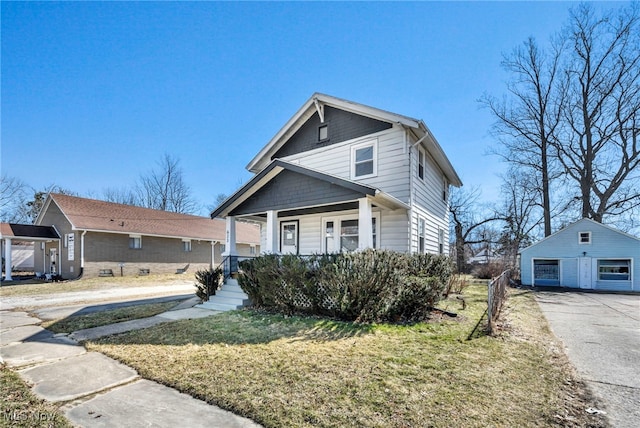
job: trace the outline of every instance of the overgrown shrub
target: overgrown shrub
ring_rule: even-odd
[[[452,263],[448,257],[431,255],[409,255],[391,251],[367,250],[361,252],[303,257],[290,255],[283,256],[269,255],[241,262],[240,285],[256,306],[287,313],[300,312],[330,316],[345,320],[353,320],[363,322],[386,321],[416,321],[425,318],[430,309],[442,298],[452,272]]]
[[[491,279],[499,276],[505,269],[505,264],[500,261],[491,261],[485,264],[480,264],[474,267],[472,271],[472,275],[480,279]]]
[[[223,276],[223,272],[221,268],[201,270],[195,271],[195,278],[197,282],[194,286],[196,287],[196,296],[200,298],[203,301],[208,301],[210,296],[215,295],[222,281]]]

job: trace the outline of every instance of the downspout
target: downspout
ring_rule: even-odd
[[[78,276],[73,280],[78,280],[82,278],[83,274],[85,261],[84,260],[84,248],[85,248],[84,244],[85,240],[84,239],[87,232],[85,229],[80,236],[81,237],[80,244],[80,271]]]
[[[408,156],[409,166],[408,170],[409,176],[409,192],[408,229],[408,253],[412,255],[412,244],[413,228],[412,230],[413,222],[412,224],[413,216],[413,206],[414,184],[414,176],[412,168],[412,158],[411,156],[413,148],[417,146],[426,136],[422,137],[416,144],[410,145],[407,134],[408,130],[405,129],[404,136],[405,143],[405,147],[410,146],[408,152]]]

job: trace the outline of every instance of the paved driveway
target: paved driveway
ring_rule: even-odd
[[[604,294],[572,292],[537,292],[536,298],[555,335],[563,341],[569,358],[580,375],[606,406],[605,410],[613,427],[620,428],[640,428],[640,295]]]

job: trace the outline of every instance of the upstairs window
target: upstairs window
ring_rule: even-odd
[[[424,172],[425,158],[425,154],[423,150],[419,148],[418,155],[418,176],[420,179],[424,179]]]
[[[318,131],[318,142],[322,142],[327,140],[329,139],[328,134],[328,125],[324,124],[326,125],[323,125],[319,126]]]
[[[442,186],[443,186],[442,191],[442,198],[444,202],[448,202],[449,184],[447,180],[446,177],[443,177]]]
[[[351,150],[351,157],[352,161],[351,172],[352,178],[363,178],[375,176],[377,174],[376,167],[377,146],[376,142],[369,142],[361,145],[353,146]]]
[[[191,252],[192,250],[191,240],[183,240],[182,243],[184,252]]]
[[[142,249],[141,236],[130,236],[129,239],[129,248],[132,249]]]
[[[591,244],[591,232],[579,232],[579,244]]]

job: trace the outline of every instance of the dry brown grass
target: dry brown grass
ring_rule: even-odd
[[[532,296],[526,293],[514,292],[506,307],[506,320],[498,337],[489,337],[479,334],[467,340],[486,308],[486,287],[472,285],[465,289],[467,307],[458,318],[409,326],[358,325],[321,319],[272,315],[251,311],[232,312],[209,318],[168,323],[86,344],[89,349],[103,352],[136,368],[141,375],[253,419],[268,427],[409,427],[418,426],[451,427],[521,426],[526,427],[566,426],[606,426],[600,417],[587,415],[584,408],[594,405],[575,376],[551,334]],[[461,310],[459,301],[443,302],[448,310]]]

